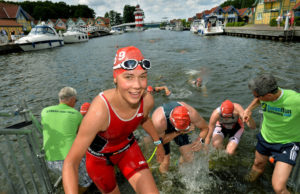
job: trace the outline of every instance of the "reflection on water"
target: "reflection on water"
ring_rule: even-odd
[[[1,79],[0,88],[0,106],[1,110],[11,109],[21,99],[25,99],[38,117],[43,107],[58,103],[57,94],[61,88],[68,85],[77,89],[79,102],[76,106],[77,110],[83,102],[90,101],[100,92],[106,89],[114,87],[112,79],[112,65],[116,50],[121,47],[132,45],[139,47],[146,58],[151,60],[153,67],[149,72],[149,84],[154,86],[165,85],[173,92],[170,98],[159,94],[155,96],[155,108],[165,102],[172,100],[183,101],[193,106],[208,121],[212,111],[226,99],[239,103],[245,108],[250,102],[253,97],[247,87],[247,80],[259,73],[270,72],[278,79],[279,86],[300,91],[299,75],[300,71],[300,44],[270,41],[227,36],[200,37],[186,31],[180,32],[153,30],[148,30],[141,33],[127,33],[117,36],[109,36],[93,39],[86,43],[67,45],[59,48],[34,52],[18,53],[0,56],[0,75]],[[172,148],[171,169],[169,173],[163,176],[159,174],[157,169],[158,165],[154,158],[151,162],[152,171],[161,193],[272,193],[271,178],[272,166],[268,165],[265,174],[255,184],[243,183],[242,178],[249,170],[253,161],[256,141],[255,134],[259,131],[246,129],[243,135],[235,156],[228,157],[211,149],[208,156],[201,152],[195,154],[195,161],[189,165],[182,167],[176,165],[179,156],[178,149],[174,144]],[[201,88],[195,88],[188,82],[189,78],[198,75],[202,77],[206,89],[205,93]],[[120,175],[118,179],[122,193],[134,193],[126,181]],[[1,124],[10,124],[16,121],[0,118]],[[256,121],[260,125],[260,116],[256,110],[253,114]],[[150,157],[153,149],[149,147],[149,154],[144,147],[146,158]],[[141,128],[137,135],[144,136],[144,132]],[[198,130],[192,134],[194,138],[199,131]]]

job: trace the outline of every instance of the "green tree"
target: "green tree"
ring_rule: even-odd
[[[231,5],[237,9],[252,7],[252,6],[255,2],[255,0],[228,0],[226,1],[219,6],[224,7],[229,6]]]
[[[110,22],[111,26],[118,25],[122,23],[122,19],[121,14],[113,10],[108,11],[110,12],[106,12],[104,17],[109,18],[110,20]]]
[[[95,17],[95,13],[93,9],[90,8],[86,5],[68,5],[64,2],[63,1],[55,3],[45,0],[47,1],[33,1],[15,2],[7,1],[7,3],[11,3],[19,5],[29,14],[34,18],[39,19],[45,20],[49,19],[66,18],[84,17],[87,18]],[[0,0],[2,1],[0,2],[6,2],[4,1]]]
[[[135,6],[125,5],[123,11],[123,21],[124,23],[128,23],[135,22],[134,12],[135,10]]]

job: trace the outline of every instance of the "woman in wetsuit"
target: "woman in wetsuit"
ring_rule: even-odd
[[[147,70],[150,69],[150,61],[145,59],[138,48],[131,46],[118,49],[115,59],[113,70],[114,81],[116,88],[106,90],[95,97],[89,109],[80,126],[78,134],[64,163],[63,172],[63,181],[65,193],[74,193],[77,188],[77,171],[80,160],[86,151],[86,165],[88,173],[91,178],[102,193],[120,193],[115,177],[114,166],[117,166],[137,193],[159,193],[155,183],[146,161],[133,135],[133,131],[141,124],[144,129],[152,138],[157,148],[157,158],[160,163],[164,156],[164,149],[155,130],[152,122],[149,118],[150,111],[153,107],[154,103],[153,97],[147,92],[145,92],[147,85]]]

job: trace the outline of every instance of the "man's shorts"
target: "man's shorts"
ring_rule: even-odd
[[[88,174],[86,170],[85,163],[85,157],[81,160],[78,172],[78,179],[79,177],[78,184],[82,187],[87,187],[91,185],[93,181],[92,181],[88,175]],[[63,160],[59,160],[57,161],[47,161],[47,165],[50,170],[59,175],[62,175],[62,170],[64,161]]]
[[[181,135],[180,135],[174,138],[175,143],[180,147],[181,146],[187,145],[192,143],[189,136],[187,135],[189,134],[183,134]],[[168,155],[170,152],[170,142],[165,144],[164,143],[165,155]]]
[[[148,165],[136,141],[128,148],[128,149],[118,154],[113,155],[108,158],[112,164],[109,164],[106,157],[99,157],[93,155],[87,151],[86,154],[86,164],[87,170],[89,175],[96,185],[100,190],[106,193],[112,192],[116,185],[116,178],[114,165],[118,166],[118,167],[124,176],[127,180],[131,178],[134,174],[144,169],[149,169]]]
[[[273,156],[275,160],[275,162],[278,161],[284,162],[294,166],[296,162],[297,157],[299,150],[300,143],[289,143],[285,144],[275,143],[269,143],[265,141],[261,134],[262,133],[260,133],[256,135],[256,136],[258,140],[256,147],[256,149],[260,154],[268,156]]]

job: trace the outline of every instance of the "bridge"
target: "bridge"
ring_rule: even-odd
[[[158,28],[160,26],[161,22],[156,22],[150,21],[152,22],[146,22],[142,23],[144,24],[144,27],[153,28]],[[135,22],[131,22],[133,23],[126,23],[118,25],[112,26],[111,25],[111,29],[116,28],[120,28],[124,29],[128,26],[129,27],[133,27],[131,28],[135,27],[136,23],[135,25]]]

